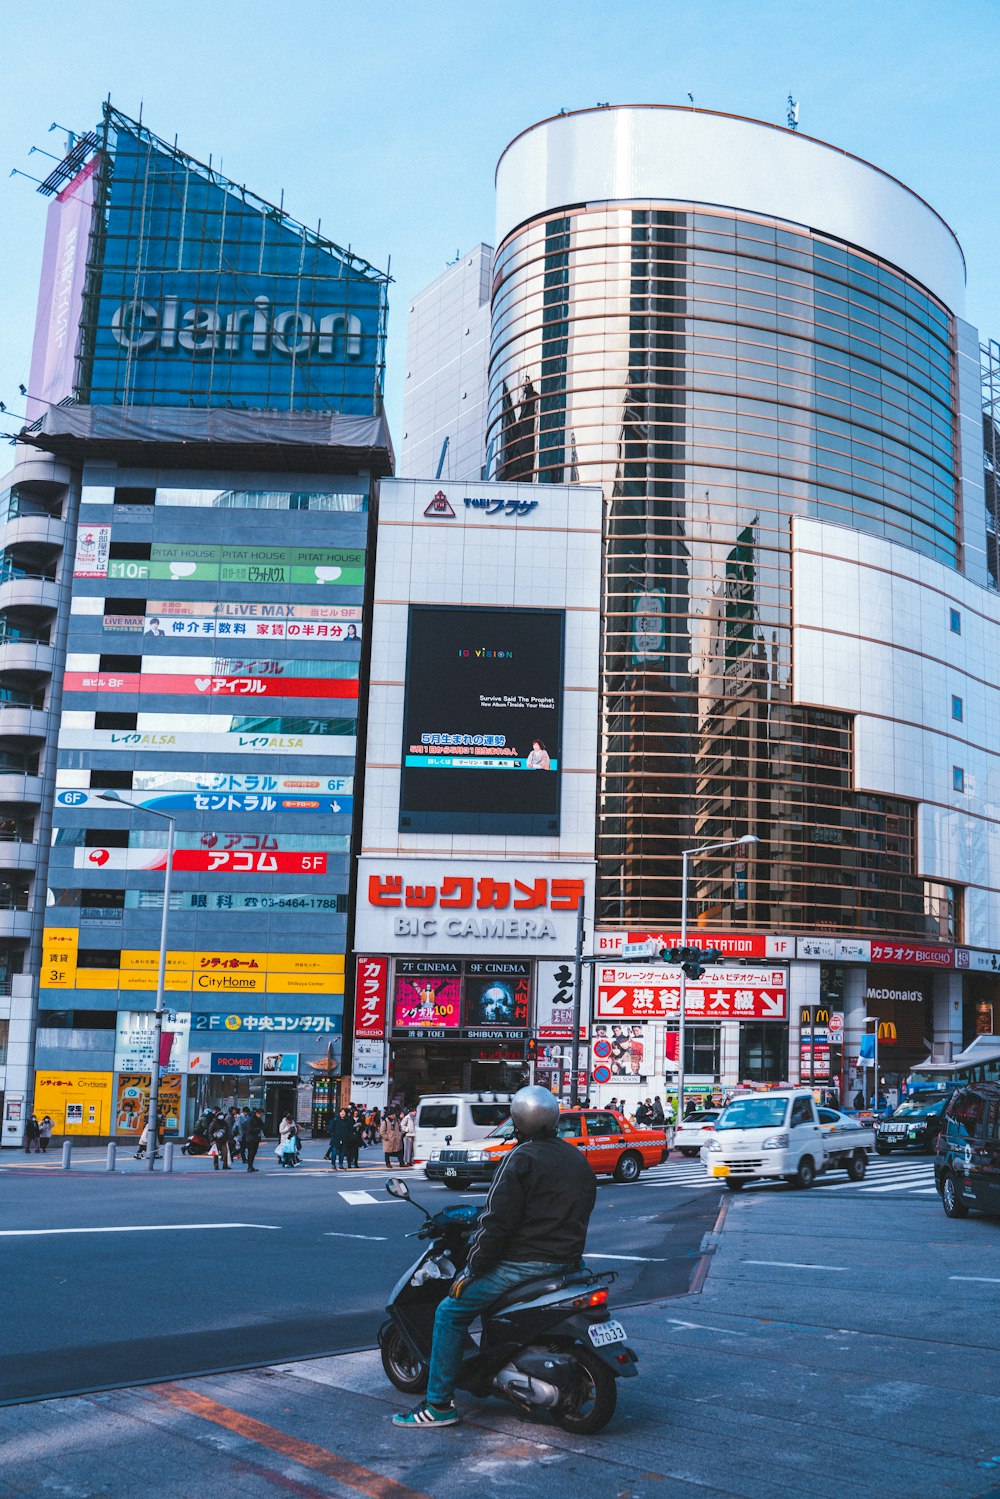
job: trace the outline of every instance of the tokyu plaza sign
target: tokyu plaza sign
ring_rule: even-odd
[[[119,306],[112,315],[111,335],[119,345],[136,354],[155,348],[164,352],[276,353],[298,358],[312,356],[352,360],[362,357],[362,322],[356,315],[337,312],[314,319],[310,314],[294,308],[275,309],[267,295],[260,295],[249,305],[226,310],[197,302],[185,305],[178,296],[165,296],[159,304],[141,300]]]

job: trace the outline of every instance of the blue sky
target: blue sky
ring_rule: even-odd
[[[867,158],[901,178],[945,216],[963,243],[969,268],[967,315],[985,334],[1000,337],[1000,290],[996,248],[1000,234],[996,121],[1000,116],[1000,7],[998,0],[500,0],[392,0],[348,5],[339,0],[86,0],[48,0],[44,7],[4,7],[5,85],[0,98],[0,223],[0,399],[19,412],[17,384],[27,379],[45,206],[29,181],[6,175],[14,166],[42,177],[45,160],[29,148],[58,149],[51,122],[78,129],[94,124],[105,96],[164,136],[275,202],[283,189],[286,210],[383,267],[392,258],[387,404],[398,449],[407,301],[459,251],[492,237],[494,166],[505,143],[525,126],[560,109],[610,102],[684,102],[690,89],[698,105],[783,123],[789,89],[801,102],[801,129]]]

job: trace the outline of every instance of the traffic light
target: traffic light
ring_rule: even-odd
[[[696,980],[702,977],[707,966],[717,963],[722,955],[716,948],[673,947],[661,949],[661,960],[673,966],[679,966],[689,980]]]
[[[537,1060],[538,1042],[537,1038],[533,1036],[529,1036],[525,1042],[525,1049],[524,1056],[525,1062],[531,1064]]]

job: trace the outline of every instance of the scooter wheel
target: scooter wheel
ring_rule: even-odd
[[[568,1432],[579,1434],[593,1434],[603,1429],[611,1419],[616,1409],[617,1393],[615,1376],[597,1355],[585,1348],[574,1348],[573,1353],[579,1367],[579,1379],[575,1389],[551,1412],[555,1424]]]
[[[384,1370],[389,1380],[396,1388],[405,1393],[419,1394],[426,1390],[428,1379],[428,1365],[416,1358],[393,1324],[385,1323],[380,1331],[379,1337],[381,1357]]]

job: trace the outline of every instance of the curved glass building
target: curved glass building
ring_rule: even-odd
[[[979,616],[996,606],[986,589],[977,336],[961,320],[965,262],[952,230],[926,203],[890,176],[834,147],[754,121],[669,107],[625,106],[564,115],[534,125],[509,144],[498,165],[488,446],[496,479],[601,484],[606,495],[597,928],[676,930],[682,849],[755,832],[762,841],[752,858],[699,860],[690,917],[705,930],[824,932],[944,943],[985,940],[1000,874],[979,860],[977,896],[962,860],[933,857],[931,828],[975,840],[985,826],[954,833],[966,749],[943,747],[976,689],[946,680],[960,638],[942,600],[964,576],[974,584]],[[896,647],[913,645],[890,594],[900,574],[931,587],[924,604],[942,623],[940,646],[926,642],[907,664],[936,680],[933,706],[901,706]],[[941,752],[940,784],[919,786],[895,757],[929,759],[921,739]],[[860,658],[854,646],[875,626],[862,615],[882,598],[885,648]],[[860,561],[868,570],[847,582],[824,564],[833,551]],[[874,766],[872,733],[895,746]],[[966,931],[972,904],[981,935]]]

